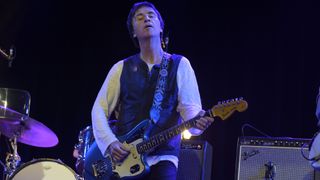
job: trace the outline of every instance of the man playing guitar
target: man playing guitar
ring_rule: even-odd
[[[134,4],[128,16],[127,25],[129,33],[135,44],[139,49],[139,53],[120,61],[113,66],[109,72],[98,94],[92,110],[92,125],[95,141],[88,152],[85,164],[85,169],[90,171],[93,161],[89,159],[98,154],[104,157],[110,157],[111,161],[115,164],[121,163],[128,155],[130,151],[130,146],[124,144],[120,137],[126,134],[135,128],[139,129],[142,121],[149,118],[153,121],[153,126],[150,130],[149,135],[151,136],[173,126],[181,123],[181,120],[188,120],[198,115],[202,116],[197,121],[195,128],[190,129],[193,134],[198,135],[202,133],[213,121],[212,117],[204,116],[204,112],[202,108],[196,77],[188,59],[180,55],[170,54],[165,51],[167,45],[164,36],[164,23],[160,14],[153,4],[146,2],[140,2]],[[145,157],[143,157],[143,162],[150,167],[150,171],[143,178],[148,179],[175,180],[177,171],[178,161],[178,157],[180,149],[180,137],[176,136],[167,142],[157,147]],[[115,127],[109,127],[108,121],[115,109],[119,109],[119,115]],[[133,166],[128,170],[133,173],[140,170],[141,166]],[[86,179],[98,179],[88,172],[85,176]],[[136,150],[143,151],[148,145],[144,145],[146,146]],[[135,152],[131,152],[132,159],[135,159]],[[126,138],[134,135],[129,133]]]

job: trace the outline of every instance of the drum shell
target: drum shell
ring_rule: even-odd
[[[52,159],[46,158],[43,158],[39,159],[35,159],[29,162],[23,164],[18,168],[16,169],[9,179],[12,180],[35,180],[39,179],[44,180],[55,180],[59,179],[68,180],[76,180],[77,175],[76,174],[73,170],[62,162],[63,161]]]

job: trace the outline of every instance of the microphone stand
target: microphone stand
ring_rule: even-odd
[[[15,49],[12,45],[11,48],[9,50],[9,54],[7,54],[4,50],[0,48],[0,53],[4,58],[8,60],[8,67],[12,67],[12,63],[14,58],[15,58]]]

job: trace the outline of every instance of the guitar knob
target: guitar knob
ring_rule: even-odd
[[[137,157],[136,153],[132,153],[132,157],[135,159],[137,159]]]

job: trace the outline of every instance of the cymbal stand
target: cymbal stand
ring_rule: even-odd
[[[10,142],[11,147],[13,152],[11,153],[7,153],[6,160],[6,164],[5,168],[4,173],[5,180],[9,179],[9,178],[16,169],[17,167],[20,163],[21,159],[17,152],[17,138],[15,135],[14,138],[9,140]]]
[[[3,168],[5,171],[6,167],[5,164],[1,161],[3,160],[0,160],[0,164]],[[1,131],[0,133],[0,138],[1,136]]]

